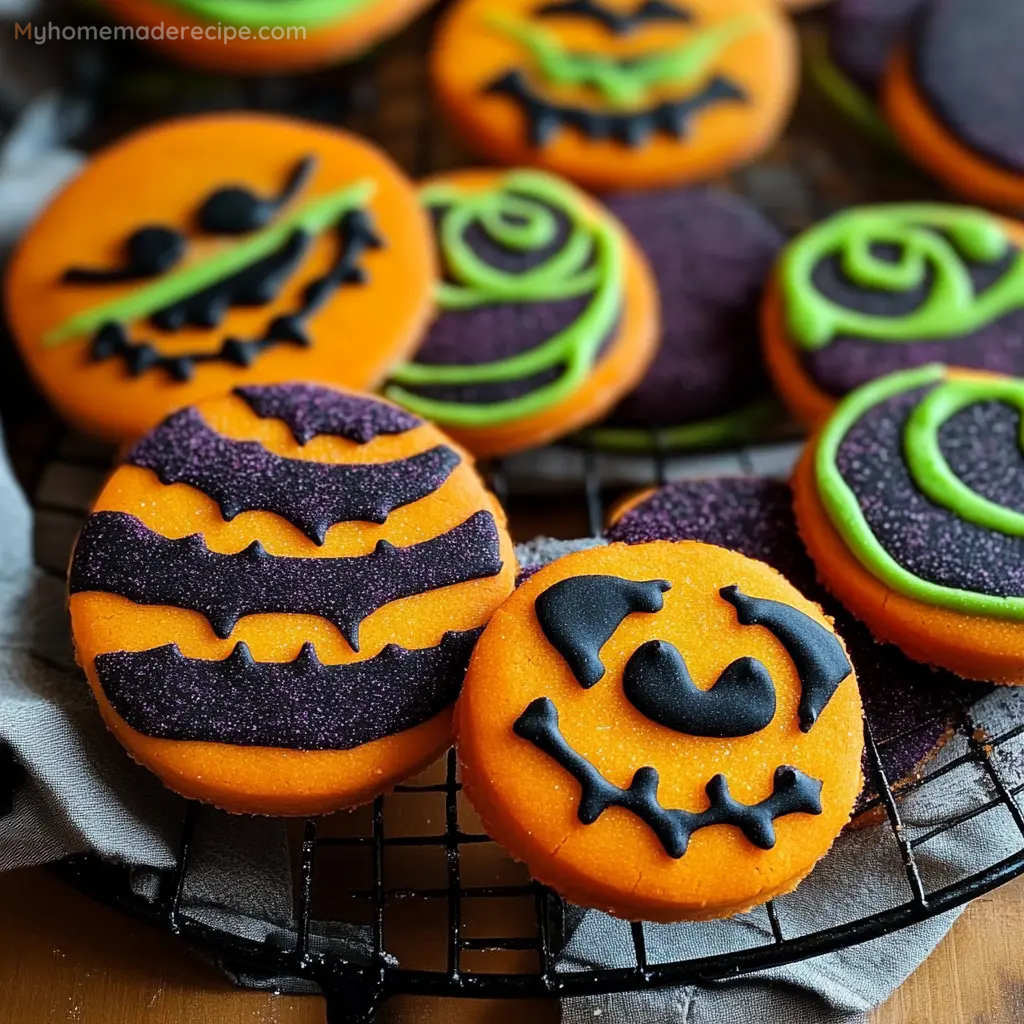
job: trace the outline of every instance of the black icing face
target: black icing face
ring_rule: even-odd
[[[506,37],[519,49],[520,61],[497,70],[484,84],[484,92],[509,98],[523,112],[531,145],[542,149],[566,128],[594,141],[612,140],[630,147],[643,147],[654,134],[698,144],[693,128],[703,112],[721,105],[745,104],[750,98],[728,66],[732,45],[759,28],[759,18],[749,11],[719,18],[673,0],[644,0],[632,7],[598,0],[557,0],[526,8],[520,14],[495,6],[485,19],[490,30]]]
[[[622,669],[622,692],[627,702],[645,718],[673,734],[696,738],[742,739],[764,732],[777,716],[776,681],[761,659],[748,654],[731,660],[708,689],[697,685],[677,644],[658,635],[667,628],[660,615],[673,585],[666,579],[638,581],[614,575],[595,574],[564,578],[538,594],[534,606],[539,628],[584,690],[609,685],[601,652],[629,617],[640,614],[652,638],[635,647]],[[774,818],[796,812],[819,814],[821,782],[789,765],[779,765],[771,796],[755,804],[744,804],[731,797],[727,775],[717,774],[706,786],[711,805],[701,813],[667,809],[658,799],[659,768],[655,765],[638,766],[628,789],[612,784],[592,761],[576,750],[561,731],[559,706],[548,696],[533,699],[513,725],[515,733],[551,757],[583,787],[578,818],[590,825],[610,806],[626,808],[650,826],[672,858],[682,857],[694,831],[714,824],[736,824],[753,844],[768,850],[774,845]],[[809,734],[842,682],[853,672],[837,636],[798,608],[780,601],[750,596],[735,585],[721,587],[717,598],[733,607],[741,638],[749,627],[767,630],[792,661],[801,690],[796,715],[800,732]],[[666,736],[666,757],[679,755]],[[713,638],[699,636],[702,644]]]
[[[339,288],[364,282],[360,261],[365,250],[382,245],[356,191],[334,194],[333,209],[330,195],[303,204],[304,194],[316,170],[316,158],[307,156],[298,161],[276,194],[262,196],[243,184],[224,184],[198,200],[193,223],[177,227],[161,224],[142,224],[125,239],[121,264],[107,267],[73,266],[66,269],[62,278],[65,284],[99,289],[108,284],[138,282],[139,287],[107,304],[101,296],[84,317],[95,323],[90,351],[94,361],[120,357],[134,376],[159,367],[177,381],[191,380],[197,363],[219,361],[247,368],[267,349],[284,344],[306,347],[312,343],[305,324]],[[290,313],[273,318],[258,337],[239,337],[231,327],[231,311],[264,307],[276,301],[302,264],[319,235],[328,230],[337,234],[337,253],[327,272],[309,282],[297,307]],[[220,348],[163,354],[153,342],[133,339],[129,322],[140,318],[125,313],[137,304],[150,325],[167,336],[190,330],[218,331],[222,339]],[[184,263],[194,240],[206,242],[222,239],[210,256]],[[59,324],[57,336],[67,328]]]

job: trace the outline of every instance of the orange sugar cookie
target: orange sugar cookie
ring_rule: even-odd
[[[490,833],[538,878],[574,902],[630,919],[665,921],[714,918],[738,913],[793,889],[821,858],[849,819],[861,785],[862,722],[857,682],[842,643],[821,610],[766,564],[702,542],[658,542],[636,545],[612,544],[563,557],[532,575],[496,612],[476,647],[455,715],[464,786]]]
[[[541,166],[599,190],[697,181],[713,177],[756,157],[776,139],[790,111],[799,75],[794,28],[773,0],[539,0],[457,0],[440,28],[432,58],[432,77],[441,106],[469,145],[496,163]]]
[[[503,512],[466,455],[433,426],[382,399],[297,383],[248,387],[176,412],[135,446],[101,492],[75,546],[69,577],[71,621],[76,652],[107,724],[131,755],[177,792],[235,812],[292,815],[322,814],[370,800],[434,759],[452,740],[452,708],[479,630],[513,587],[516,566]]]
[[[438,313],[414,358],[393,370],[385,395],[436,422],[477,455],[493,456],[544,444],[602,417],[643,376],[655,354],[659,332],[659,300],[649,266],[625,227],[604,208],[564,180],[537,170],[455,172],[429,180],[421,188],[421,200],[433,217],[443,279],[437,290]]]
[[[880,378],[848,396],[809,444],[794,476],[794,500],[799,530],[824,585],[881,640],[892,642],[913,659],[950,670],[968,679],[1014,684],[1024,683],[1024,471],[1021,464],[1019,420],[1024,404],[1024,380],[933,364]]]
[[[7,314],[15,341],[35,381],[62,415],[81,430],[115,442],[134,440],[171,411],[236,386],[302,379],[363,389],[377,386],[391,365],[412,352],[430,316],[435,269],[429,227],[411,185],[381,151],[343,131],[267,115],[221,114],[170,121],[131,136],[95,156],[52,202],[26,234],[9,265],[6,280]]]

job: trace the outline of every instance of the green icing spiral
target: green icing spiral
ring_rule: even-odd
[[[788,333],[798,347],[812,351],[823,348],[840,335],[891,343],[959,337],[977,330],[1024,305],[1024,253],[1019,252],[1003,276],[980,295],[976,293],[965,259],[988,264],[1005,257],[1012,243],[999,219],[979,209],[936,204],[900,204],[856,208],[828,219],[793,241],[782,256],[779,279],[785,303]],[[868,290],[896,293],[920,288],[933,275],[929,294],[917,310],[900,317],[885,317],[846,308],[818,292],[812,278],[817,265],[831,256],[839,258],[843,274],[853,285]],[[883,259],[872,252],[872,245],[891,244],[900,252],[896,260]]]
[[[498,425],[539,413],[568,398],[583,384],[593,368],[602,345],[614,327],[623,303],[625,253],[620,232],[609,219],[593,217],[572,187],[540,171],[515,171],[507,173],[496,188],[469,192],[443,183],[424,189],[421,198],[426,207],[442,209],[438,240],[448,279],[438,284],[437,299],[441,311],[458,311],[482,306],[539,303],[591,296],[578,319],[539,346],[509,358],[483,364],[437,365],[409,362],[396,369],[384,394],[415,412],[442,424],[471,428]],[[522,396],[500,402],[473,404],[430,399],[409,390],[406,386],[486,384],[523,379],[557,367],[563,368],[557,379]],[[559,225],[556,210],[569,221],[569,234],[560,249],[535,267],[521,273],[510,273],[482,262],[465,239],[474,225],[500,246],[517,253],[539,252],[556,241]]]
[[[818,440],[814,466],[817,488],[828,517],[851,552],[868,571],[888,587],[919,602],[963,613],[1019,621],[1024,619],[1024,597],[1001,597],[941,585],[918,577],[897,562],[872,531],[857,498],[837,466],[837,454],[848,432],[872,408],[902,393],[919,388],[929,388],[908,419],[904,434],[903,452],[913,482],[926,497],[955,516],[989,530],[1013,536],[1024,536],[1024,515],[993,502],[970,489],[950,468],[940,447],[939,432],[944,423],[970,405],[991,401],[1005,402],[1024,413],[1024,380],[998,377],[950,377],[944,365],[932,364],[882,377],[850,394],[839,406]]]
[[[202,0],[171,0],[173,6],[191,13],[211,23],[257,28],[263,26],[271,28],[301,25],[311,29],[327,23],[340,22],[352,16],[375,1],[369,0]],[[376,0],[385,3],[390,0]]]

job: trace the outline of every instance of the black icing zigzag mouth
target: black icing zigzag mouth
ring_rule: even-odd
[[[556,103],[539,93],[530,83],[526,73],[521,69],[511,69],[484,87],[485,94],[506,96],[517,104],[526,118],[530,144],[538,148],[546,146],[563,127],[573,128],[592,141],[615,141],[631,148],[641,148],[653,135],[660,134],[682,141],[688,137],[692,119],[706,109],[724,103],[746,103],[749,99],[747,93],[725,76],[716,75],[694,94],[674,100],[665,100],[648,107],[629,111],[609,111],[580,106]]]

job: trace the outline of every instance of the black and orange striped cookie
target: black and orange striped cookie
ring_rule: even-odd
[[[452,711],[478,632],[514,586],[515,560],[503,513],[466,456],[433,426],[387,402],[359,394],[298,384],[244,388],[175,413],[137,444],[103,490],[78,539],[69,573],[73,642],[108,725],[132,755],[177,792],[233,811],[276,814],[321,814],[368,800],[433,760],[451,741]]]

